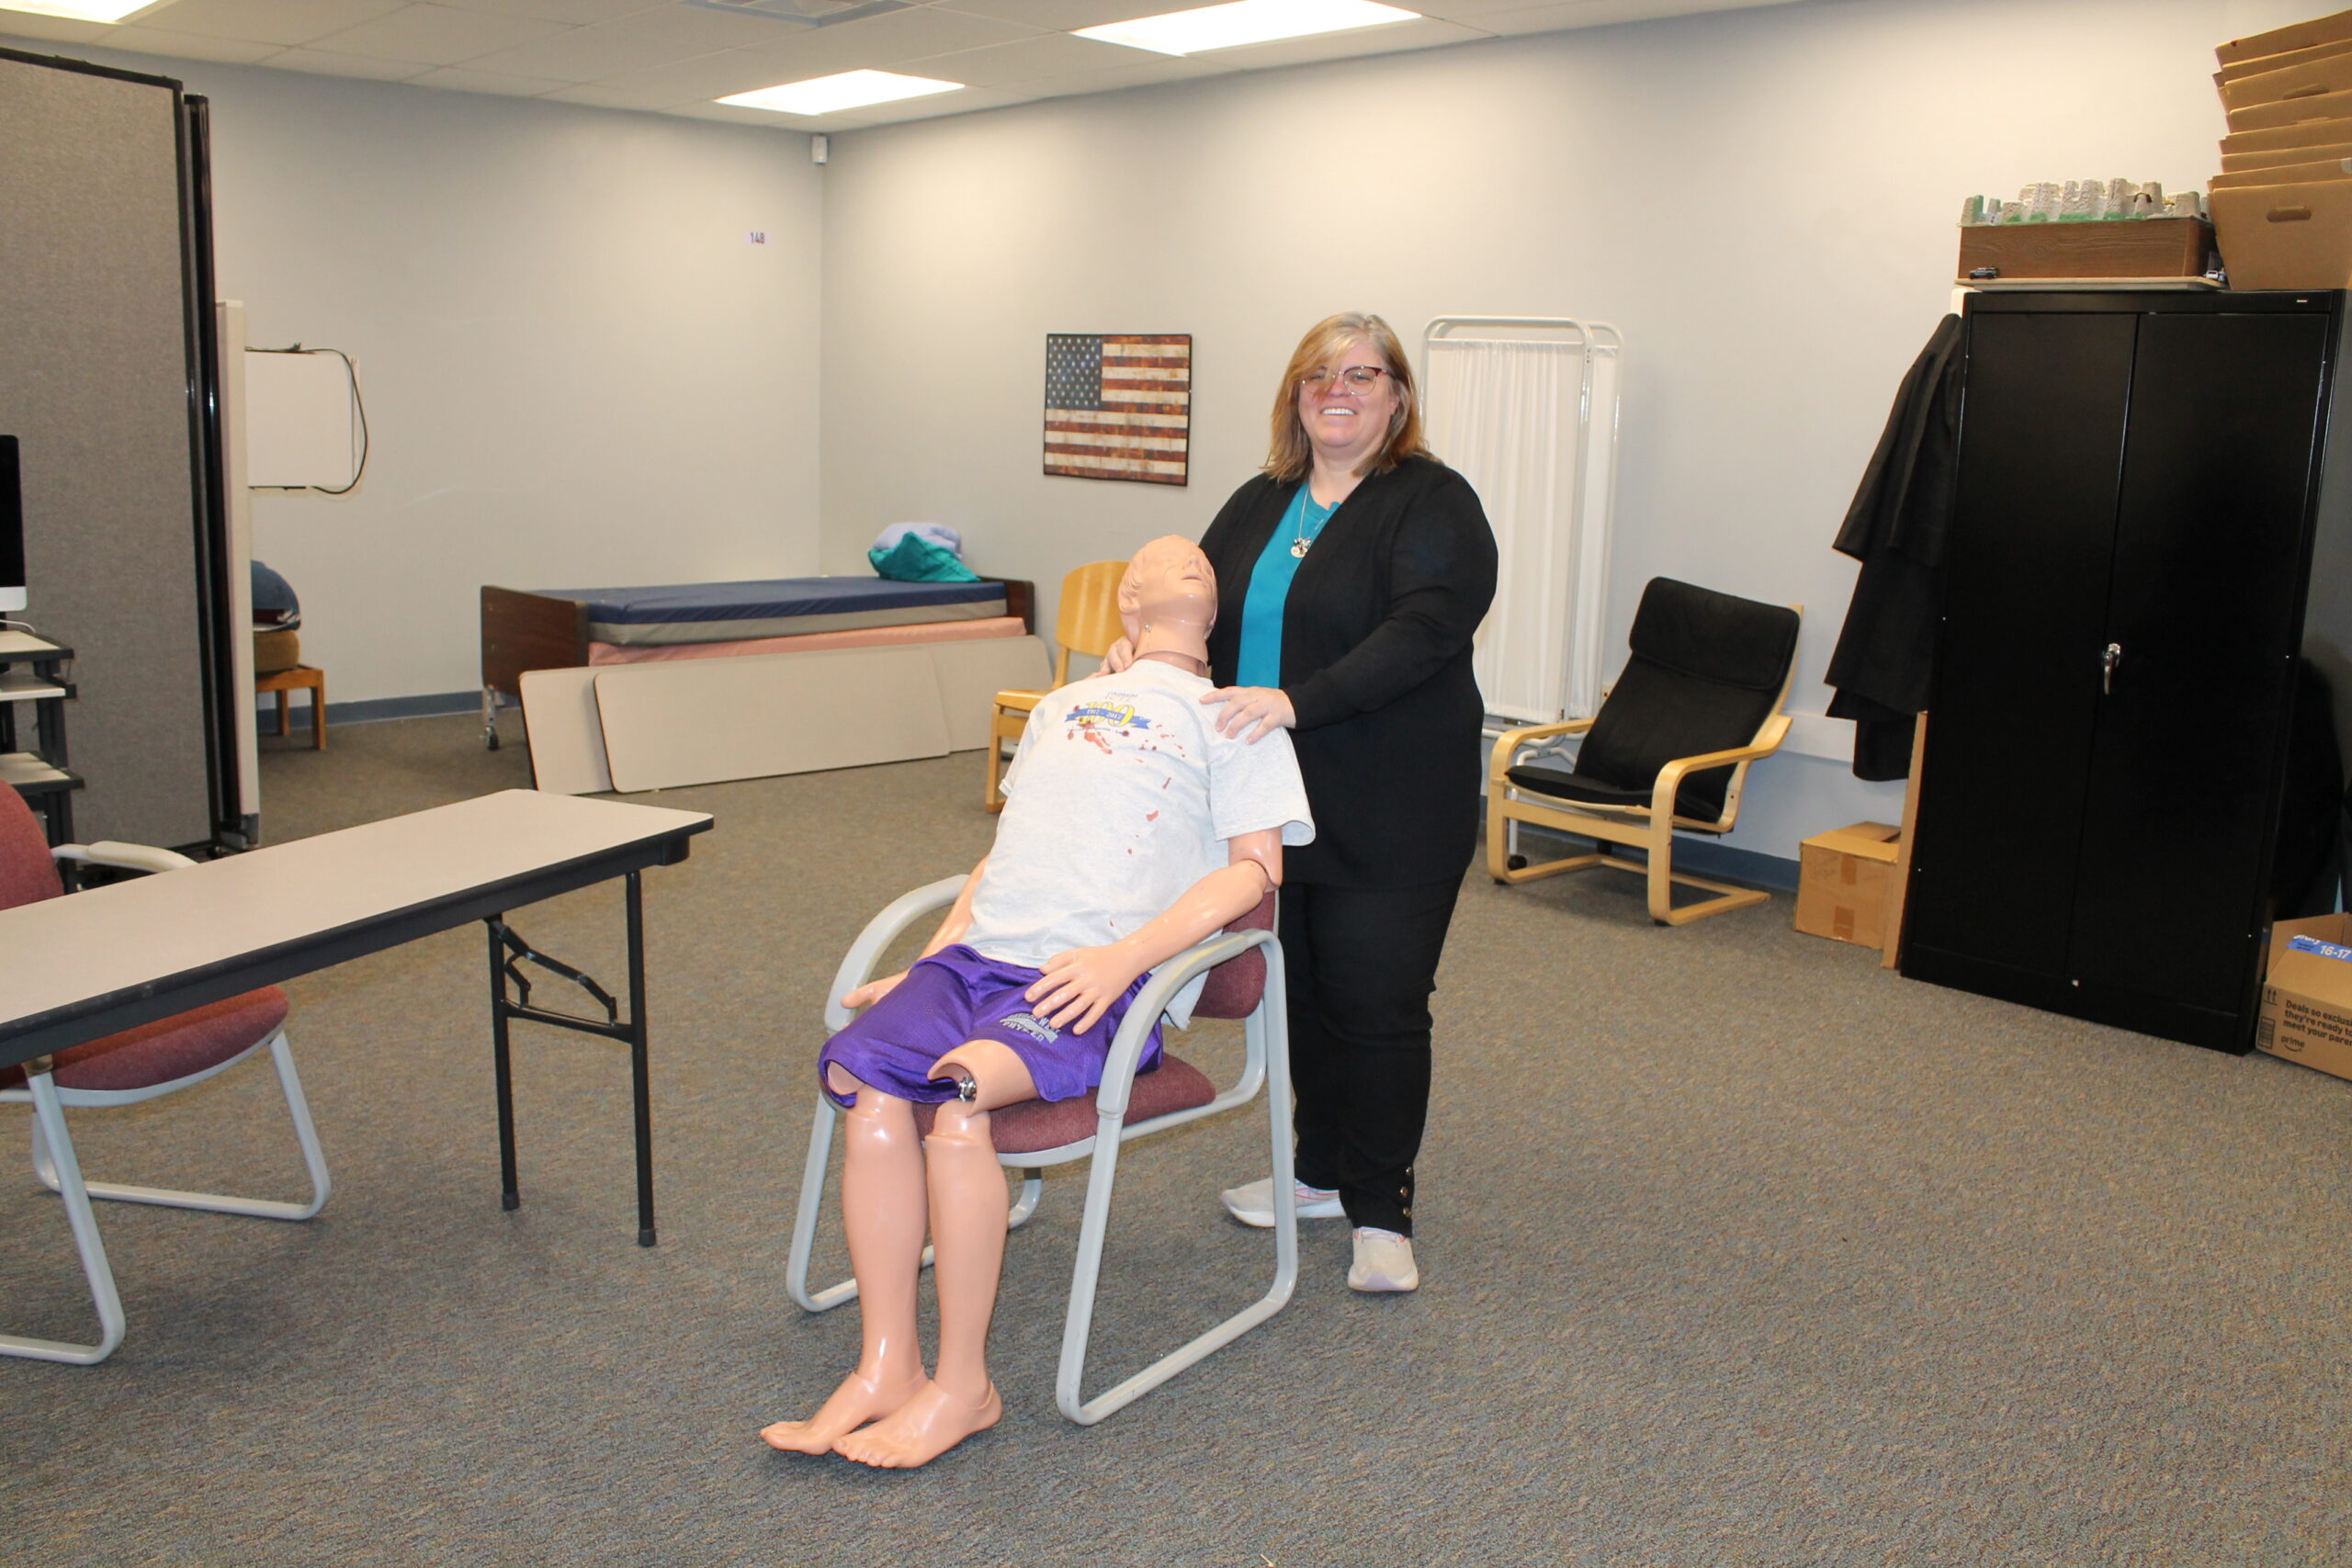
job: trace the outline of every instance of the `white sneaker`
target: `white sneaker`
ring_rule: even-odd
[[[1221,1203],[1238,1221],[1255,1227],[1268,1228],[1275,1224],[1272,1179],[1269,1178],[1220,1192]],[[1302,1183],[1295,1183],[1295,1213],[1299,1220],[1343,1217],[1344,1209],[1337,1190],[1317,1189]]]
[[[1356,1291],[1369,1292],[1406,1292],[1417,1290],[1419,1279],[1410,1239],[1394,1232],[1374,1227],[1357,1227],[1353,1232],[1353,1258],[1347,1283]]]

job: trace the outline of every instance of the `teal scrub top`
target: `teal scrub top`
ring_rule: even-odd
[[[1287,593],[1303,558],[1293,554],[1293,546],[1302,537],[1312,543],[1338,507],[1323,507],[1313,501],[1308,484],[1302,481],[1252,570],[1243,605],[1235,684],[1279,688],[1281,682],[1283,624]]]

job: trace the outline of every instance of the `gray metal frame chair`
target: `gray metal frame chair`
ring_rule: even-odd
[[[230,1055],[181,1076],[111,1089],[65,1087],[55,1082],[56,1072],[73,1073],[75,1062],[43,1058],[25,1065],[23,1088],[0,1089],[0,1103],[30,1104],[34,1113],[31,1145],[35,1178],[62,1199],[102,1329],[98,1343],[88,1345],[0,1334],[0,1355],[79,1365],[101,1362],[118,1348],[126,1331],[125,1314],[92,1206],[93,1198],[289,1221],[307,1220],[318,1213],[331,1194],[331,1179],[281,1022]],[[66,1107],[121,1106],[153,1099],[204,1082],[267,1047],[273,1060],[313,1191],[309,1201],[274,1201],[85,1180],[62,1113]],[[49,852],[58,861],[155,873],[196,863],[170,851],[111,842],[60,845]],[[167,1027],[196,1016],[185,1014],[164,1021]],[[86,1059],[103,1062],[104,1052]]]
[[[1023,1189],[1009,1222],[1016,1229],[1034,1214],[1042,1195],[1042,1168],[1084,1158],[1091,1164],[1057,1378],[1057,1405],[1072,1423],[1091,1427],[1279,1313],[1293,1294],[1298,1271],[1283,965],[1281,949],[1271,929],[1271,897],[1259,912],[1268,929],[1229,929],[1162,964],[1131,1007],[1113,1043],[1101,1085],[1094,1094],[1095,1132],[1047,1148],[1007,1148],[1006,1119],[1020,1107],[1005,1107],[994,1114],[1000,1163],[1023,1172]],[[1118,1156],[1127,1143],[1242,1105],[1262,1090],[1266,1093],[1273,1190],[1276,1195],[1274,1280],[1261,1298],[1090,1401],[1081,1393]],[[1244,1062],[1236,1082],[1202,1102],[1138,1117],[1136,1068],[1152,1021],[1191,978],[1255,950],[1263,955],[1263,982],[1245,1014]],[[841,1111],[819,1092],[788,1258],[786,1283],[791,1299],[809,1313],[827,1311],[856,1298],[854,1279],[811,1293],[807,1276]],[[916,921],[952,904],[966,879],[957,875],[901,896],[870,921],[845,955],[828,993],[825,1019],[829,1033],[854,1017],[837,999],[871,977],[883,953]],[[1165,1053],[1159,1075],[1189,1067]]]

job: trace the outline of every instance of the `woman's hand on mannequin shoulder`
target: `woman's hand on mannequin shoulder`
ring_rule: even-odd
[[[855,1010],[870,1007],[897,987],[906,977],[906,971],[871,980],[849,992],[841,998],[841,1003],[844,1008]]]
[[[1203,704],[1225,705],[1216,722],[1218,734],[1240,735],[1247,742],[1254,743],[1276,728],[1295,728],[1296,714],[1291,700],[1277,687],[1222,687],[1203,695],[1199,700]]]
[[[1135,662],[1135,653],[1132,641],[1124,635],[1107,649],[1101,663],[1101,672],[1112,674],[1122,673]]]

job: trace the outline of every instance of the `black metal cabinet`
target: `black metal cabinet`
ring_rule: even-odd
[[[2327,479],[2330,382],[2346,321],[2340,296],[2327,294],[1983,294],[1970,299],[1959,479],[1914,853],[1904,965],[1905,975],[2224,1050],[2249,1048],[2300,652],[2334,673],[2351,643],[2327,594],[2312,592],[2314,546],[2326,570],[2352,534]],[[2352,482],[2352,453],[2335,474]]]

